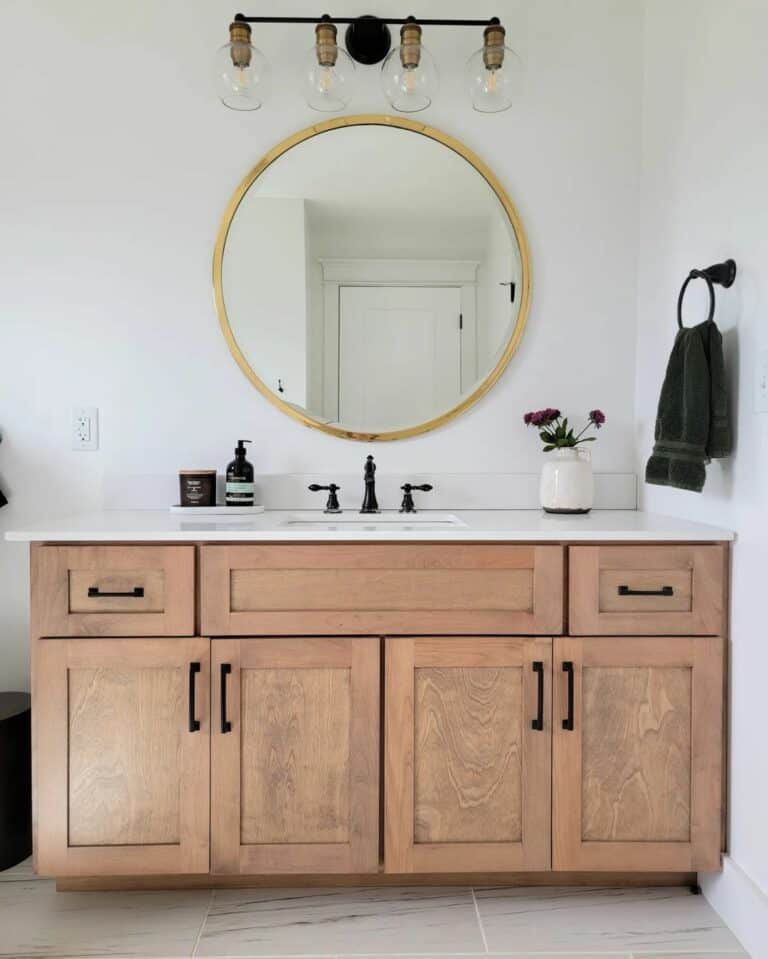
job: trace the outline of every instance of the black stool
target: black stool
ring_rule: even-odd
[[[0,692],[0,870],[4,870],[27,858],[32,852],[31,786],[31,702],[29,694],[21,692]]]

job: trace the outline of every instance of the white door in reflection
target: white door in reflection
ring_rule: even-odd
[[[461,394],[461,289],[457,287],[364,287],[344,286],[339,289],[339,419],[345,426],[370,431],[395,429],[436,417],[457,404]]]

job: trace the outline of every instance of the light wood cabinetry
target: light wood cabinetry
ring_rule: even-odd
[[[549,634],[563,630],[563,547],[496,544],[362,544],[343,544],[201,547],[202,630],[209,635],[262,635],[425,634],[500,633]]]
[[[569,628],[572,635],[721,635],[725,629],[727,547],[723,545],[677,545],[643,546],[578,546],[570,548]]]
[[[556,639],[554,661],[553,866],[565,870],[714,870],[719,866],[721,820],[723,644],[718,637],[610,639],[592,637]]]
[[[38,644],[35,683],[36,730],[35,745],[37,816],[36,844],[37,866],[42,873],[58,876],[196,873],[209,872],[209,642],[202,639],[137,638],[133,639],[44,639]]]
[[[221,639],[213,641],[213,696],[212,789],[215,799],[212,818],[212,871],[218,873],[366,873],[378,869],[379,827],[379,641],[371,638],[309,638]]]
[[[434,637],[386,639],[385,738],[385,870],[397,873],[484,872],[549,869],[550,859],[550,816],[549,803],[551,756],[551,640],[502,637]]]
[[[727,548],[724,544],[593,546],[449,543],[33,546],[33,721],[37,868],[58,877],[208,877],[219,884],[285,875],[287,881],[448,881],[448,876],[483,878],[625,875],[687,875],[720,867],[723,766],[723,686]],[[193,636],[198,622],[209,639]]]

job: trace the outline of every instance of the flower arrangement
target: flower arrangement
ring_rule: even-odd
[[[540,430],[539,435],[544,445],[545,452],[560,448],[572,448],[586,442],[594,441],[596,437],[583,435],[592,427],[599,430],[607,420],[602,410],[596,409],[589,412],[587,422],[580,432],[575,435],[573,428],[569,428],[567,417],[563,417],[560,410],[552,408],[529,412],[524,415],[524,423],[528,426],[533,426]]]

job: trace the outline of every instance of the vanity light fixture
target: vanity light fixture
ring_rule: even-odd
[[[348,105],[354,92],[355,78],[355,67],[352,59],[337,43],[337,26],[325,15],[315,28],[316,42],[305,61],[305,89],[307,104],[313,109],[323,112],[333,112],[342,110]]]
[[[302,67],[304,95],[310,107],[323,112],[337,112],[349,106],[355,87],[355,64],[372,65],[382,63],[381,82],[383,91],[393,109],[405,113],[422,111],[433,102],[439,87],[439,74],[434,60],[422,41],[422,28],[437,26],[484,28],[483,46],[467,63],[467,83],[473,107],[480,112],[491,113],[508,109],[511,105],[521,69],[520,59],[504,43],[505,31],[497,17],[482,20],[395,18],[387,19],[366,15],[355,17],[335,18],[325,14],[320,17],[253,17],[238,13],[230,25],[230,40],[216,55],[216,80],[219,97],[226,106],[240,110],[258,110],[268,94],[270,69],[266,58],[251,42],[251,24],[311,24],[315,26],[315,42]],[[337,42],[337,24],[345,24],[345,51]],[[400,44],[393,49],[390,26],[400,26]]]
[[[470,57],[467,63],[466,76],[468,89],[474,110],[485,113],[497,113],[509,109],[520,86],[522,67],[520,59],[514,51],[505,45],[505,28],[497,21],[491,23],[485,28],[483,36],[483,47]]]
[[[381,77],[383,91],[393,109],[405,113],[419,112],[431,104],[439,86],[439,78],[436,66],[431,55],[421,42],[422,28],[411,16],[407,23],[402,26],[400,31],[401,41],[399,48],[395,48],[390,51],[383,63]]]
[[[215,57],[214,68],[217,91],[223,104],[232,109],[242,111],[258,110],[269,94],[270,66],[266,58],[251,42],[251,28],[248,22],[236,18],[229,26],[230,41],[220,48]]]

